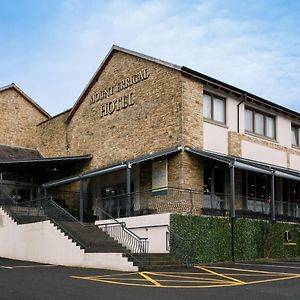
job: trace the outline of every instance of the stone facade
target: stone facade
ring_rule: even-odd
[[[17,146],[32,148],[37,148],[39,142],[36,130],[36,125],[48,118],[42,113],[31,103],[13,87],[0,91],[0,113],[1,117],[0,124],[0,129],[1,133],[0,140],[0,144],[3,144]]]

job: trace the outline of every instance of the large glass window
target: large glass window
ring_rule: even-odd
[[[203,112],[204,118],[208,119],[221,123],[225,124],[226,122],[226,115],[225,110],[226,112],[225,105],[225,99],[219,96],[218,96],[205,92],[204,95],[203,108]]]
[[[292,125],[291,128],[291,135],[292,145],[297,146],[299,146],[299,127],[295,125]]]
[[[269,137],[267,138],[275,139],[276,135],[275,117],[267,114],[263,112],[257,111],[251,108],[246,108],[245,113],[245,130],[249,132],[252,132],[259,135]]]

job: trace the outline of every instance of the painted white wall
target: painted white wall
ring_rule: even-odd
[[[222,126],[216,125],[205,121],[203,122],[204,134],[204,149],[225,154],[228,154],[228,128]]]
[[[141,238],[148,238],[149,244],[149,253],[166,253],[169,251],[167,245],[167,239],[168,227],[170,224],[170,213],[166,213],[164,214],[160,214],[140,216],[126,218],[122,218],[116,219],[120,222],[125,222],[127,227],[133,232]],[[100,220],[95,222],[96,225],[100,224],[111,223],[111,220]]]
[[[267,147],[246,141],[242,141],[242,157],[270,164],[278,165],[283,167],[287,167],[287,154],[286,152],[274,149],[271,149]]]
[[[226,104],[227,106],[226,124],[231,132],[232,131],[237,132],[237,104],[240,102],[235,99],[230,97],[227,97],[227,102]],[[243,132],[244,128],[244,119],[243,106],[241,103],[240,108],[240,132]]]
[[[82,267],[98,268],[125,271],[135,271],[139,270],[135,266],[119,253],[86,253],[81,249],[60,231],[49,221],[28,224],[18,225],[5,213],[0,206],[0,257],[51,264],[60,265]]]
[[[278,143],[282,146],[284,146],[290,148],[291,148],[291,121],[288,119],[281,116],[277,116],[276,121],[276,128],[277,134],[276,138]]]
[[[290,168],[296,170],[300,171],[300,156],[298,155],[291,154],[290,157]]]

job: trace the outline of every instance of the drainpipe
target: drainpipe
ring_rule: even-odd
[[[127,165],[126,174],[126,184],[127,202],[127,210],[126,215],[129,216],[131,215],[131,170],[132,166],[129,162]]]
[[[240,101],[237,105],[237,133],[240,133],[240,105],[246,101],[247,99],[247,94],[245,91],[243,100]]]
[[[235,261],[235,256],[234,239],[235,241],[234,232],[235,234],[234,228],[236,216],[235,207],[235,169],[234,162],[229,166],[230,170],[230,210],[231,230],[231,240],[232,246],[231,244],[232,256],[232,261]]]

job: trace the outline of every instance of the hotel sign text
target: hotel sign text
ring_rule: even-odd
[[[113,114],[114,112],[128,107],[134,105],[133,92],[127,94],[120,97],[112,97],[117,93],[124,90],[149,78],[149,74],[146,68],[128,77],[125,79],[118,82],[114,85],[93,94],[90,98],[90,105],[94,105],[98,103],[100,104],[100,116],[101,118],[105,116]]]

